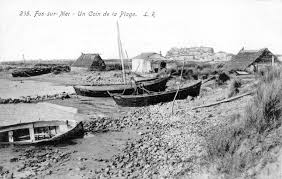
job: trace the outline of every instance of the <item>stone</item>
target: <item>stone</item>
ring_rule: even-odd
[[[13,158],[12,159],[11,157],[10,162],[17,162],[19,159],[15,157]]]

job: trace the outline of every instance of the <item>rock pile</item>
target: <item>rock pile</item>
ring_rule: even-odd
[[[63,163],[69,159],[72,152],[64,152],[54,148],[55,147],[49,146],[35,146],[37,147],[24,149],[22,153],[17,157],[11,159],[10,162],[17,162],[21,163],[19,167],[17,168],[17,172],[13,175],[15,175],[19,178],[23,177],[24,178],[31,178],[35,176],[42,175],[44,176],[52,174],[52,169],[55,165],[59,165]]]
[[[140,115],[147,112],[143,111],[145,110],[145,108],[141,108],[138,110],[134,110],[129,112],[129,115],[133,118],[128,117],[128,115],[119,118],[107,117],[92,117],[88,120],[83,121],[83,124],[85,132],[89,132],[93,133],[109,131],[120,131],[125,128],[132,128],[139,129],[144,126],[146,126],[146,121],[145,124]]]
[[[100,132],[105,132],[110,130],[113,131],[120,131],[122,127],[120,124],[121,122],[117,119],[112,118],[108,117],[99,117],[95,118],[90,118],[90,120],[83,121],[84,131],[87,132],[95,133]]]
[[[122,84],[123,82],[122,72],[121,71],[117,71],[99,72],[94,72],[90,71],[92,72],[88,72],[88,74],[81,79],[86,82],[85,83],[85,84],[96,85],[115,84]],[[127,74],[126,79],[127,82],[131,81],[130,80],[130,78]]]
[[[71,97],[71,95],[64,92],[63,93],[51,95],[46,95],[38,96],[40,95],[34,96],[24,96],[20,98],[10,98],[4,99],[0,98],[0,104],[8,104],[25,103],[31,103],[43,101],[49,100],[60,99],[66,99]]]

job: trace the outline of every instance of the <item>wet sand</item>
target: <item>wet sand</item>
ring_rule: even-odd
[[[1,146],[0,161],[0,166],[12,173],[15,178],[25,177],[26,178],[40,178],[44,177],[49,178],[83,178],[87,176],[93,176],[96,170],[98,170],[106,166],[111,157],[119,153],[127,141],[136,139],[137,135],[136,132],[128,130],[129,131],[117,132],[113,132],[91,135],[90,134],[81,139],[76,139],[64,144],[52,146]],[[31,164],[36,160],[36,166]],[[40,159],[43,154],[45,159]]]

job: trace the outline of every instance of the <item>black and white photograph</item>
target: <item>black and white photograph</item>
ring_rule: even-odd
[[[0,179],[100,179],[109,178],[124,179],[282,179],[282,0],[118,0],[0,0]]]

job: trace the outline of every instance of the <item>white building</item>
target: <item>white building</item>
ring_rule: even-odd
[[[139,73],[148,73],[153,71],[153,62],[156,61],[166,61],[166,58],[157,53],[152,52],[148,52],[146,53],[141,53],[141,54],[137,56],[132,59],[132,72]]]

